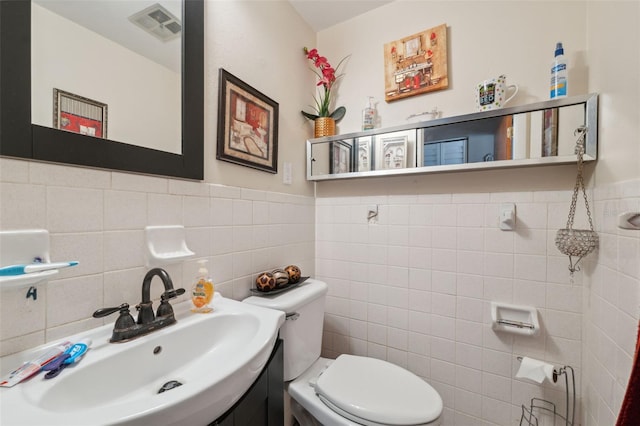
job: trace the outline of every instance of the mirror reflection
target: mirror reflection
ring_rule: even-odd
[[[541,103],[532,108],[518,107],[491,114],[481,113],[417,123],[402,130],[387,131],[383,129],[321,140],[308,141],[308,178],[315,181],[319,178],[356,177],[374,175],[400,174],[409,172],[436,171],[459,169],[472,164],[476,167],[499,167],[530,164],[575,161],[574,151],[576,138],[573,133],[578,127],[586,125],[592,130],[586,154],[595,158],[595,137],[597,130],[594,116],[597,96],[592,95],[579,102],[568,100]]]
[[[33,0],[31,9],[32,83],[32,122],[36,124],[178,154],[182,152],[181,110],[181,42],[182,0],[142,1],[129,2],[104,0],[88,1],[50,0]]]

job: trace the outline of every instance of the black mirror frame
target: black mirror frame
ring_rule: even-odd
[[[182,154],[175,154],[114,141],[96,138],[31,124],[31,0],[0,0],[0,155],[5,156],[165,176],[203,180],[204,166],[204,0],[183,0],[182,75]]]

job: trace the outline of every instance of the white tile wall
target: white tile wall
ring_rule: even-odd
[[[90,317],[94,310],[127,302],[133,306],[139,302],[141,281],[146,271],[144,255],[144,227],[150,225],[185,225],[187,244],[198,256],[210,259],[209,268],[217,289],[225,296],[241,299],[248,295],[250,286],[258,272],[291,264],[298,264],[305,275],[314,275],[314,249],[315,210],[313,198],[164,178],[32,162],[1,158],[0,163],[0,230],[42,228],[50,230],[51,260],[79,260],[79,266],[64,270],[47,284],[38,284],[38,300],[25,299],[26,289],[3,290],[0,299],[0,355],[5,355],[94,327],[103,323]],[[195,259],[166,267],[176,286],[189,288],[197,270]],[[161,289],[152,289],[158,297]]]
[[[0,229],[50,228],[52,259],[78,259],[80,266],[62,271],[49,285],[38,284],[38,300],[25,299],[23,290],[3,291],[0,301],[0,354],[8,354],[96,326],[103,322],[89,317],[94,308],[138,301],[140,283],[146,271],[142,250],[144,226],[155,224],[184,224],[188,243],[198,256],[207,257],[219,292],[239,300],[247,295],[254,274],[263,270],[293,262],[330,285],[322,348],[325,356],[349,353],[372,356],[399,364],[429,381],[443,397],[445,425],[509,425],[519,423],[520,406],[534,396],[562,400],[562,395],[548,386],[540,387],[514,378],[520,354],[576,367],[580,404],[577,422],[586,425],[612,425],[622,401],[632,362],[640,303],[640,233],[616,228],[617,213],[640,209],[640,181],[625,182],[595,189],[594,220],[600,235],[600,249],[588,258],[581,271],[570,280],[566,259],[557,252],[553,241],[556,229],[564,226],[570,193],[562,191],[337,198],[316,199],[211,184],[4,159],[0,159]],[[490,300],[537,306],[543,326],[542,335],[531,339],[492,332],[488,308]],[[498,230],[498,208],[504,201],[517,203],[517,227],[513,233]],[[178,285],[188,286],[196,268],[195,261],[166,267]],[[379,204],[379,222],[373,226],[366,222],[367,205]],[[576,226],[587,226],[582,213]]]
[[[585,281],[584,295],[583,366],[583,393],[585,397],[585,426],[614,424],[621,405],[631,369],[638,327],[640,300],[640,231],[617,229],[617,215],[625,211],[640,211],[640,181],[635,180],[597,188],[595,192],[595,224],[600,236],[600,245],[598,256],[590,261],[588,267],[594,270]]]
[[[445,425],[518,425],[522,406],[535,396],[554,400],[564,407],[564,395],[549,386],[537,386],[514,378],[519,364],[516,356],[525,355],[576,368],[578,402],[576,424],[611,425],[619,407],[631,366],[638,313],[640,280],[640,233],[618,231],[606,215],[615,215],[623,208],[640,210],[640,185],[637,181],[595,192],[595,221],[600,227],[601,247],[572,278],[568,275],[568,259],[558,252],[554,243],[556,229],[565,227],[571,193],[566,191],[366,197],[317,198],[316,203],[316,269],[318,277],[330,283],[322,353],[330,358],[344,352],[378,357],[404,366],[430,382],[440,393],[445,401]],[[497,301],[536,306],[543,328],[539,337],[531,338],[496,333],[490,329],[489,301]],[[499,204],[506,202],[516,202],[517,226],[514,232],[501,231],[498,226]],[[378,224],[367,224],[366,205],[379,204]],[[585,215],[578,210],[575,227],[587,227]],[[353,288],[359,302],[354,304]]]

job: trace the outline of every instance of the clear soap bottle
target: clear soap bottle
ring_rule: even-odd
[[[368,97],[368,103],[365,107],[362,112],[362,130],[370,130],[375,127],[376,115],[376,110],[373,103],[373,97]]]
[[[192,299],[193,307],[191,311],[197,313],[207,313],[213,310],[209,305],[214,295],[214,285],[209,275],[209,273],[206,267],[207,259],[203,259],[198,261],[200,265],[196,278],[195,283],[192,288]]]

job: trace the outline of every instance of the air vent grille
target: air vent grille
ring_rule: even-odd
[[[180,36],[181,30],[181,23],[179,19],[175,17],[172,13],[159,4],[155,4],[129,17],[129,20],[150,34],[164,42],[168,41]]]

